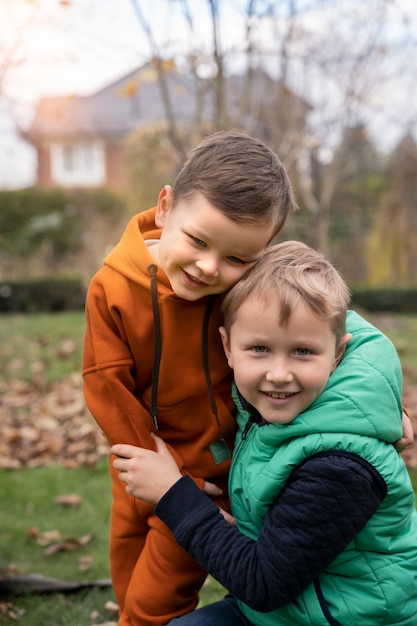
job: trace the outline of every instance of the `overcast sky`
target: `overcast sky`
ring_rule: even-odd
[[[35,8],[36,18],[23,34],[24,46],[20,45],[26,58],[20,69],[13,72],[11,88],[26,95],[55,95],[72,92],[79,94],[94,91],[104,83],[148,59],[151,51],[134,9],[135,3],[151,27],[158,43],[167,42],[179,48],[187,49],[194,44],[199,47],[205,39],[209,43],[211,36],[205,0],[191,0],[190,4],[196,11],[195,31],[194,42],[185,33],[181,3],[170,0],[77,0],[0,0],[0,40],[10,39]],[[244,0],[229,0],[224,2],[222,43],[228,47],[242,35],[242,14],[238,7]]]

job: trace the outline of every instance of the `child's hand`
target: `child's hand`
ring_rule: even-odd
[[[223,516],[226,522],[227,521],[230,525],[235,526],[236,526],[236,518],[234,517],[229,513],[221,508],[219,510],[220,512]]]
[[[414,433],[412,424],[410,419],[407,414],[403,410],[402,421],[403,435],[401,439],[397,440],[394,444],[395,447],[398,452],[402,452],[404,450],[414,442]]]
[[[157,503],[175,482],[181,478],[181,474],[174,459],[163,440],[153,434],[156,444],[156,452],[151,450],[125,444],[117,444],[111,447],[111,452],[119,457],[113,463],[114,468],[119,471],[119,477],[121,481],[126,483],[126,493],[151,503]]]
[[[217,486],[213,483],[206,481],[204,483],[203,490],[206,494],[213,497],[214,496],[219,496],[223,495],[223,491]]]

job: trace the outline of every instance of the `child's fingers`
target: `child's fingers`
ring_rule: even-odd
[[[156,449],[158,453],[161,453],[168,452],[168,449],[163,439],[153,433],[151,433],[151,435],[155,441],[156,445]]]
[[[227,521],[230,525],[235,526],[236,526],[236,520],[233,516],[223,509],[221,508],[219,508],[220,513],[222,514],[226,522]]]
[[[137,447],[127,444],[116,444],[111,447],[111,452],[116,455],[127,459],[133,458],[135,456],[135,452],[137,452]]]
[[[219,496],[223,495],[223,491],[216,485],[215,484],[205,480],[203,490],[207,495],[214,496]]]

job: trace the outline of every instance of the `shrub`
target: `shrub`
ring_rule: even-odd
[[[30,188],[16,191],[0,191],[0,277],[14,278],[48,276],[58,273],[65,273],[68,265],[74,266],[78,259],[82,259],[84,251],[90,251],[92,239],[97,238],[98,223],[102,229],[106,224],[109,231],[113,231],[121,217],[125,215],[126,205],[123,199],[104,188],[92,190],[75,190]]]
[[[373,312],[412,313],[417,313],[417,287],[401,288],[379,288],[351,287],[352,295],[352,304]]]
[[[85,288],[83,283],[80,279],[70,278],[55,278],[53,279],[47,279],[24,281],[20,281],[0,282],[0,313],[18,312],[22,313],[67,311],[84,309],[85,299]]]

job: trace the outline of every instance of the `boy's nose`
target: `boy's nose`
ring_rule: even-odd
[[[217,276],[219,273],[219,265],[217,259],[211,256],[207,256],[200,259],[195,263],[198,269],[208,276]]]
[[[293,379],[293,375],[285,359],[276,359],[272,365],[269,369],[266,375],[266,379],[270,382],[277,384],[281,384],[291,382]]]

